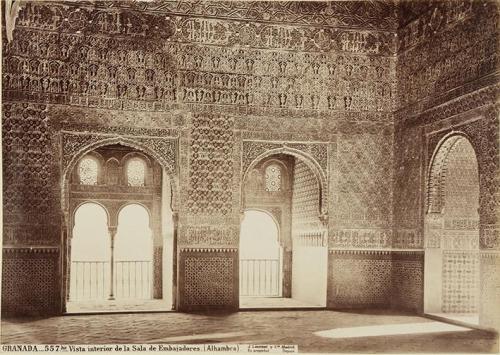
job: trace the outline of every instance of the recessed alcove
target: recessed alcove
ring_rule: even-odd
[[[69,204],[73,219],[73,225],[68,246],[70,253],[67,266],[69,287],[66,308],[68,313],[81,313],[116,312],[157,310],[170,311],[173,307],[173,226],[168,178],[162,174],[162,168],[153,158],[136,149],[118,144],[100,147],[84,154],[76,164],[69,183]]]

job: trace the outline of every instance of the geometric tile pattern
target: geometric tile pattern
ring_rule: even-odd
[[[54,164],[55,156],[53,145],[53,140],[45,105],[40,105],[24,103],[3,103],[2,127],[3,169],[3,191],[4,221],[13,235],[9,235],[9,242],[16,242],[24,245],[31,243],[39,245],[57,243],[57,236],[52,231],[40,236],[40,230],[46,229],[54,231],[60,229],[57,225],[59,207],[58,194],[58,171]]]
[[[386,307],[390,306],[391,296],[391,257],[390,253],[357,253],[352,251],[336,252],[330,251],[329,258],[328,301],[328,306],[337,308],[348,307]]]
[[[500,274],[498,271],[500,268],[500,253],[487,253],[481,253],[480,270],[481,279],[480,302],[480,309],[482,310],[480,316],[480,322],[485,326],[499,329],[500,323],[500,304],[498,301],[498,291],[500,288]]]
[[[295,159],[294,173],[293,177],[292,210],[292,229],[294,234],[300,231],[317,231],[319,227],[320,222],[318,217],[320,213],[320,197],[319,184],[317,178],[308,166],[300,159]]]
[[[392,158],[393,154],[392,135],[389,131],[375,134],[364,134],[342,135],[339,140],[338,147],[339,154],[338,159],[338,172],[339,176],[338,189],[335,205],[335,212],[337,216],[336,225],[347,225],[351,227],[391,227],[392,215]]]
[[[222,285],[228,280],[231,275],[230,271],[233,267],[232,259],[215,257],[217,258],[185,258],[186,268],[186,285],[185,283],[186,297],[185,302],[191,305],[224,305],[232,302],[232,294],[233,290],[231,288],[225,289]],[[206,278],[207,273],[210,277]]]
[[[194,214],[217,214],[228,215],[232,210],[233,160],[232,160],[234,140],[233,126],[234,122],[231,117],[223,116],[217,117],[195,116],[193,120],[193,126],[191,133],[189,176],[189,186],[187,204],[188,211]]]
[[[450,149],[445,164],[444,181],[443,181],[444,212],[446,216],[456,216],[464,218],[470,218],[474,217],[478,220],[477,212],[479,207],[479,182],[478,165],[474,149],[467,139],[460,137]]]
[[[57,313],[60,297],[60,289],[56,275],[58,271],[58,249],[15,249],[4,249],[3,253],[2,276],[2,314],[27,314],[32,315]]]
[[[394,252],[392,256],[392,280],[391,303],[393,307],[420,312],[423,307],[423,293],[424,271],[424,256],[423,252],[407,253],[409,252]]]
[[[422,148],[422,134],[419,127],[409,129],[402,124],[396,124],[395,133],[394,153],[395,151],[394,162],[395,166],[394,173],[394,222],[398,230],[412,230],[416,237],[416,245],[411,246],[396,236],[393,247],[404,248],[415,248],[422,247],[422,236],[418,228],[420,224],[419,217],[420,211],[421,190],[417,188],[421,183],[420,178],[421,161],[420,152]]]
[[[464,252],[447,251],[443,253],[443,268],[442,275],[443,279],[442,288],[442,311],[452,313],[474,313],[478,312],[479,299],[479,252]]]

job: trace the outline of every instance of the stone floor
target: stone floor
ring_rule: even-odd
[[[142,312],[166,312],[172,310],[171,302],[160,300],[105,300],[100,301],[90,301],[68,302],[66,306],[68,314],[79,314],[84,313],[88,314],[97,313],[111,313]],[[242,297],[240,300],[240,309],[244,310],[269,309],[294,309],[325,308],[321,306],[290,298],[274,297]]]
[[[146,300],[124,301],[116,300],[110,301],[106,300],[104,301],[90,301],[68,302],[66,305],[66,310],[68,314],[91,313],[103,313],[126,312],[156,312],[161,311],[166,312],[172,310],[172,304],[162,300]]]
[[[417,316],[390,311],[370,310],[355,312],[343,312],[324,310],[309,310],[293,311],[252,311],[233,313],[188,314],[171,312],[166,313],[114,314],[90,315],[70,315],[47,318],[19,318],[2,320],[2,343],[21,344],[35,343],[40,344],[52,343],[69,344],[157,343],[204,344],[212,343],[293,344],[298,345],[299,352],[310,352],[403,353],[407,352],[418,353],[458,352],[465,353],[493,353],[498,351],[498,337],[491,333],[452,325]]]
[[[429,313],[429,315],[431,315],[445,319],[450,319],[448,320],[456,321],[473,325],[479,325],[479,316],[478,314],[474,314],[466,313],[468,314],[458,313]]]
[[[295,299],[291,298],[273,297],[240,297],[240,309],[291,309],[296,308],[300,309],[309,308],[324,308],[324,307]]]

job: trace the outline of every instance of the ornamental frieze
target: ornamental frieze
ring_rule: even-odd
[[[22,221],[21,223],[15,224],[5,224],[3,227],[3,241],[4,245],[29,245],[46,246],[48,245],[57,246],[60,240],[60,225],[54,224],[48,225],[34,224],[30,224],[29,221]]]
[[[367,248],[390,248],[392,245],[393,230],[389,229],[343,229],[339,230],[335,229],[331,229],[328,234],[329,238],[329,248],[344,247]]]
[[[124,44],[114,48],[122,40],[109,37],[95,39],[71,34],[63,36],[57,33],[51,36],[36,30],[18,28],[16,40],[6,46],[4,60],[4,91],[8,98],[18,100],[28,96],[29,100],[120,110],[134,110],[163,111],[171,109],[174,104],[231,106],[251,110],[276,110],[309,111],[313,113],[358,112],[371,111],[387,113],[393,106],[395,87],[390,72],[395,59],[384,57],[343,55],[339,53],[322,53],[286,52],[176,43],[168,42],[162,50],[129,48]],[[26,60],[27,55],[34,56],[32,60]]]
[[[362,2],[354,4],[347,2],[306,2],[284,1],[278,3],[271,1],[206,1],[198,2],[163,0],[149,2],[135,1],[130,2],[108,3],[102,2],[95,5],[104,8],[117,7],[143,11],[148,13],[171,14],[195,17],[209,15],[216,18],[249,21],[257,21],[263,23],[274,23],[329,27],[341,27],[386,30],[394,29],[397,24],[396,19],[396,7],[390,2],[366,3]],[[356,6],[356,12],[353,11],[352,6]]]
[[[281,49],[314,52],[327,52],[332,51],[350,53],[389,55],[395,52],[395,38],[392,33],[350,29],[316,28],[308,26],[301,27],[297,26],[265,24],[256,23],[250,24],[237,21],[215,19],[187,18],[176,16],[153,16],[144,14],[95,12],[84,8],[77,8],[70,12],[56,6],[39,5],[30,3],[21,11],[17,24],[18,28],[27,28],[71,34],[79,36],[87,35],[110,34],[125,41],[130,48],[161,48],[160,40],[183,43],[195,43],[225,46],[237,46],[267,49]],[[36,12],[47,12],[48,17],[36,17]],[[134,43],[133,38],[140,38],[144,43]]]
[[[237,246],[239,242],[239,226],[227,226],[199,225],[197,226],[187,226],[185,229],[181,228],[179,239],[179,244],[193,246]]]

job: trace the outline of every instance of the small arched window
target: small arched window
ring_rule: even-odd
[[[145,186],[145,164],[143,160],[139,158],[132,158],[127,165],[127,181],[129,186]]]
[[[119,164],[117,160],[111,159],[106,163],[106,172],[107,184],[110,185],[117,185],[119,181]]]
[[[281,169],[278,165],[274,164],[270,164],[272,165],[267,166],[265,170],[265,190],[268,192],[274,192],[281,191]]]
[[[89,157],[85,157],[80,161],[78,171],[79,178],[80,184],[87,185],[96,185],[98,180],[98,162],[94,159]]]

